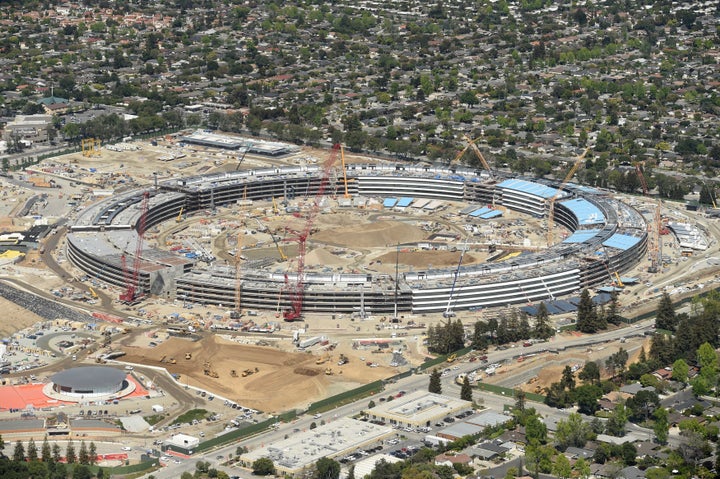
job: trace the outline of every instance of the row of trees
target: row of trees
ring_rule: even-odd
[[[33,438],[29,440],[26,447],[20,440],[16,442],[11,456],[0,455],[0,477],[14,479],[24,479],[29,477],[41,479],[65,479],[71,477],[75,479],[89,479],[93,477],[100,479],[107,476],[101,467],[94,475],[90,466],[96,465],[97,452],[94,442],[86,444],[84,440],[80,442],[79,450],[76,450],[74,442],[69,440],[65,451],[64,462],[60,446],[56,442],[51,446],[46,436],[39,450]],[[4,449],[6,445],[0,436],[0,452]]]

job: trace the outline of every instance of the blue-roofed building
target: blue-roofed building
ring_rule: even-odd
[[[641,238],[634,236],[618,233],[616,233],[610,237],[610,238],[603,242],[603,246],[610,247],[622,250],[627,250],[631,248],[641,241]]]
[[[383,206],[386,208],[390,208],[394,207],[397,203],[397,199],[395,198],[386,198],[383,202]]]
[[[503,206],[525,214],[529,214],[536,217],[541,217],[546,216],[548,200],[555,197],[564,198],[568,194],[555,188],[538,183],[520,179],[508,179],[498,184],[496,188],[501,194],[501,202]]]
[[[579,226],[596,225],[604,224],[606,220],[601,210],[591,202],[583,198],[577,198],[573,199],[567,200],[561,202],[555,206],[561,205],[567,208],[575,215]]]
[[[414,198],[410,197],[403,197],[401,198],[400,198],[395,206],[401,208],[405,208],[409,206],[412,202]]]
[[[490,211],[491,211],[491,209],[486,207],[482,207],[484,208],[477,209],[473,211],[470,213],[468,214],[472,217],[478,217]]]

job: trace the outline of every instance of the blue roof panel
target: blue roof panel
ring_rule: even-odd
[[[603,243],[604,246],[619,249],[624,251],[629,249],[636,245],[640,241],[639,237],[617,233],[616,233]]]
[[[479,209],[478,209],[468,214],[473,217],[478,217],[492,210],[489,209],[491,208],[484,207]]]
[[[386,208],[391,208],[395,206],[397,202],[397,199],[395,198],[386,198],[383,203],[383,206]]]
[[[563,240],[563,243],[582,243],[589,240],[598,234],[601,230],[576,230],[573,234]]]
[[[395,206],[404,208],[409,206],[412,202],[414,198],[410,197],[403,197],[398,200],[397,205]]]
[[[558,189],[546,186],[541,184],[519,179],[508,179],[498,184],[497,187],[507,189],[509,189],[526,193],[543,198],[549,199],[555,196],[559,191]]]
[[[485,213],[480,216],[483,219],[491,219],[500,216],[502,216],[502,212],[499,210],[492,210],[490,211]]]
[[[568,208],[574,214],[578,221],[579,225],[590,225],[605,224],[605,218],[602,212],[594,204],[583,198],[576,198],[569,200],[563,201],[562,205]]]

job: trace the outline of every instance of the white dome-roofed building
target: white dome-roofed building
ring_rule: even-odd
[[[120,369],[106,366],[88,366],[86,367],[77,367],[60,372],[52,376],[49,386],[46,391],[47,395],[71,401],[93,398],[93,399],[112,396],[117,397],[124,396],[134,389],[134,383],[128,381],[126,372]]]

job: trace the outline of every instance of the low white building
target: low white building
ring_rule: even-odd
[[[172,436],[168,439],[164,441],[164,446],[174,448],[178,448],[182,450],[191,451],[197,447],[200,442],[199,438],[184,434],[179,433]]]

